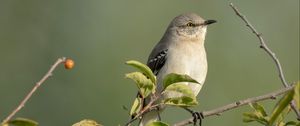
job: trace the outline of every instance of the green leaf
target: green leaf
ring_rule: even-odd
[[[81,121],[72,125],[73,126],[102,126],[102,125],[97,123],[96,121],[88,119],[85,119]]]
[[[129,60],[131,61],[127,61],[126,64],[127,64],[134,67],[138,69],[143,73],[149,78],[150,78],[151,81],[155,84],[156,84],[156,78],[151,69],[146,65],[140,62],[133,60]]]
[[[151,122],[146,125],[147,126],[169,126],[169,125],[163,122],[159,121],[154,121],[156,122]]]
[[[176,98],[168,98],[163,101],[164,104],[176,106],[185,107],[189,107],[197,105],[198,103],[195,98],[184,96]]]
[[[130,113],[131,116],[134,116],[141,110],[142,106],[142,99],[137,97],[137,99],[136,97],[131,108]]]
[[[144,98],[146,98],[150,93],[154,93],[155,92],[155,88],[156,88],[153,82],[149,79],[143,74],[140,72],[131,72],[133,73],[129,73],[125,75],[127,79],[128,78],[134,80],[136,83],[140,93],[143,97]]]
[[[244,113],[243,114],[243,122],[247,122],[246,123],[254,121],[257,119],[256,115],[253,113],[246,112]]]
[[[298,122],[298,123],[294,121],[290,121],[286,123],[285,122],[285,126],[293,125],[294,126],[300,126],[300,122]]]
[[[280,114],[289,104],[293,99],[294,94],[294,90],[290,90],[292,91],[287,92],[280,100],[275,107],[270,118],[269,123],[268,125],[271,126],[273,125],[277,118]]]
[[[183,82],[191,82],[200,84],[198,82],[189,76],[185,74],[181,74],[171,73],[167,75],[164,77],[163,83],[164,87],[165,88],[174,83]]]
[[[300,111],[300,81],[297,81],[299,82],[295,85],[294,90],[295,93],[294,98],[296,105],[299,111]]]
[[[262,117],[260,117],[259,113],[256,112],[252,113],[246,112],[248,113],[243,113],[243,122],[249,122],[256,121],[264,125],[266,125],[268,121],[264,118]]]
[[[285,126],[285,123],[282,121],[280,121],[276,123],[276,126]]]
[[[255,102],[256,103],[250,103],[250,106],[255,109],[256,112],[260,113],[261,118],[262,117],[266,117],[267,115],[267,114],[263,106]]]
[[[179,83],[174,83],[176,84],[169,85],[162,93],[164,97],[165,98],[161,101],[165,104],[184,107],[194,106],[198,104],[196,97],[190,87],[185,84]]]
[[[277,123],[279,123],[279,124],[283,123],[285,118],[291,110],[291,107],[288,105],[279,115],[277,118]],[[280,123],[280,122],[281,122],[282,123]]]
[[[39,124],[37,122],[29,119],[23,118],[17,118],[8,122],[9,125],[18,126],[36,126]]]

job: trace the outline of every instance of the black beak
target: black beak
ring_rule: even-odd
[[[203,23],[206,25],[208,25],[218,22],[215,20],[207,20]]]

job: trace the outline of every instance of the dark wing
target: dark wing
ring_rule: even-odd
[[[150,56],[147,63],[148,67],[150,67],[150,68],[155,75],[157,75],[160,70],[164,65],[167,58],[167,55],[168,49],[164,49],[166,50],[163,50],[152,56],[150,54]]]

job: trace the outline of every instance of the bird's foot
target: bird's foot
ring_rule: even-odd
[[[197,123],[199,119],[199,124],[198,122],[199,126],[201,126],[202,122],[202,121],[204,118],[203,113],[201,112],[196,112],[190,109],[186,108],[184,109],[188,111],[192,114],[193,118],[193,125],[196,126],[197,126]]]

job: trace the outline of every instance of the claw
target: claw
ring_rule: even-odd
[[[203,113],[201,112],[195,112],[192,110],[187,108],[183,108],[188,111],[192,114],[193,118],[193,125],[196,126],[197,124],[198,119],[199,121],[199,126],[203,125],[202,124],[202,119],[204,119]]]
[[[198,116],[197,113],[192,113],[193,119],[193,125],[196,126],[197,120],[198,120]]]

